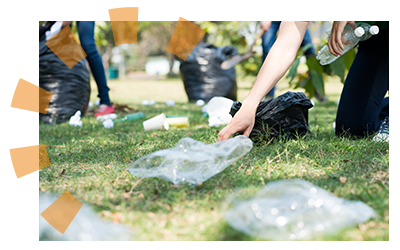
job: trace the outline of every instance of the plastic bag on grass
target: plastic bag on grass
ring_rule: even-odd
[[[39,114],[39,118],[45,122],[43,123],[58,123],[67,122],[75,113],[78,109],[82,111],[82,116],[84,115],[89,101],[90,93],[90,78],[85,59],[82,60],[70,69],[45,43],[47,41],[40,41],[39,46],[39,86],[53,94],[48,107],[47,114]]]
[[[43,218],[40,214],[50,206],[58,198],[52,195],[40,194],[39,197],[39,241],[81,241],[120,240],[132,240],[131,228],[125,225],[106,221],[99,217],[91,207],[86,204],[83,205],[67,229],[63,234],[58,231]]]
[[[228,203],[231,208],[223,215],[228,223],[235,229],[252,236],[272,240],[308,240],[317,235],[326,234],[333,234],[346,227],[355,226],[360,223],[365,222],[376,215],[372,208],[360,201],[352,201],[337,197],[331,193],[306,181],[299,179],[294,180],[287,180],[277,181],[269,183],[256,194],[253,198],[245,199],[238,191]]]
[[[219,173],[231,164],[249,152],[253,145],[252,141],[243,135],[220,142],[208,144],[188,138],[183,138],[172,148],[158,151],[143,157],[137,160],[129,166],[129,170],[134,176],[141,177],[158,177],[172,182],[176,185],[186,183],[198,185],[206,180]]]
[[[237,100],[237,91],[236,72],[234,67],[225,71],[221,67],[221,63],[228,58],[237,54],[236,48],[229,46],[217,48],[216,46],[206,43],[200,43],[192,51],[185,61],[181,60],[180,69],[180,73],[185,89],[187,95],[190,102],[195,102],[200,99],[207,102],[215,96],[222,96],[233,100]]]
[[[273,99],[260,102],[256,112],[254,127],[249,137],[252,139],[258,138],[261,136],[266,135],[275,138],[295,138],[299,135],[301,136],[306,134],[309,132],[308,117],[308,110],[313,106],[310,100],[306,97],[304,93],[298,92],[294,93],[289,91]],[[230,113],[233,117],[240,108],[242,104],[239,102],[234,102],[231,109]]]

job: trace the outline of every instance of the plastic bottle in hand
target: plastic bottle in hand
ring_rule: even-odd
[[[368,39],[373,35],[375,35],[379,33],[379,27],[375,25],[371,25],[367,23],[360,23],[358,26],[363,28],[365,33],[364,34],[360,39],[360,41],[364,41]]]
[[[356,46],[365,32],[363,27],[358,27],[354,29],[350,24],[347,24],[344,29],[342,35],[342,36],[345,41],[343,44],[344,48],[342,52],[343,55],[345,53]],[[340,57],[340,55],[336,56],[332,55],[329,50],[329,48],[326,44],[318,53],[317,58],[320,62],[321,65],[326,65],[331,63]],[[331,33],[328,30],[329,34]]]
[[[352,25],[348,24],[346,25],[342,34],[343,38],[347,40],[347,44],[344,44],[345,50],[341,52],[343,54],[356,46],[359,41],[364,41],[368,39],[373,35],[379,34],[379,28],[375,25],[371,25],[367,23],[358,23],[358,27],[353,31]],[[325,65],[331,63],[341,56],[335,57],[331,54],[327,45],[320,50],[316,59],[320,60],[321,65]],[[326,33],[329,36],[331,32],[331,28],[329,28]],[[355,35],[355,40],[348,38],[354,38]],[[362,32],[360,28],[364,29]],[[351,34],[354,33],[354,37],[353,34]],[[346,36],[347,33],[347,38]],[[357,40],[358,37],[358,42]]]

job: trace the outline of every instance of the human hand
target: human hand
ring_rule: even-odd
[[[329,37],[328,46],[330,53],[335,56],[341,56],[344,49],[343,43],[347,42],[342,36],[343,31],[345,27],[348,23],[354,27],[355,29],[356,25],[354,21],[334,21],[333,25],[332,26],[331,33]]]
[[[254,126],[255,120],[255,110],[246,106],[242,105],[242,106],[229,123],[225,128],[221,130],[218,136],[218,141],[222,141],[227,139],[236,132],[243,131],[243,134],[248,137]]]

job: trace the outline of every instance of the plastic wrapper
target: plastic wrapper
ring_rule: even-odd
[[[81,120],[81,113],[79,109],[74,115],[70,117],[69,124],[72,126],[78,127],[76,126],[82,127],[82,123],[83,123]]]
[[[74,115],[77,110],[81,110],[83,116],[86,110],[90,95],[90,78],[85,59],[82,60],[70,69],[50,48],[49,49],[45,43],[43,35],[42,38],[43,40],[39,42],[39,86],[53,94],[48,107],[47,114],[39,114],[39,118],[45,122],[43,123],[58,123],[67,122],[72,115]]]
[[[180,69],[180,74],[183,81],[186,93],[190,102],[195,102],[200,99],[201,99],[207,102],[214,96],[222,96],[233,100],[237,100],[237,91],[236,72],[234,67],[225,71],[221,67],[221,63],[227,59],[237,54],[236,48],[229,46],[217,48],[216,46],[206,43],[199,43],[192,51],[185,61],[181,60]]]
[[[237,136],[237,137],[211,144],[208,144],[188,138],[184,138],[178,141],[175,147],[154,152],[137,160],[129,166],[129,170],[134,176],[141,177],[157,177],[178,184],[188,183],[194,185],[198,185],[206,180],[219,173],[231,164],[249,152],[253,145],[252,141],[245,136]]]
[[[106,221],[101,218],[86,204],[83,205],[67,229],[63,234],[58,231],[45,220],[40,214],[50,206],[57,198],[55,196],[44,194],[39,194],[39,241],[81,241],[120,240],[132,240],[133,236],[131,228],[125,225]]]
[[[233,101],[227,98],[218,96],[212,98],[205,107],[204,111],[208,114],[209,118],[209,126],[212,127],[217,127],[221,125],[227,124],[231,121],[232,117],[229,112],[233,103]]]
[[[273,99],[261,102],[257,108],[255,119],[255,124],[249,137],[252,139],[256,139],[265,136],[275,138],[297,138],[297,136],[303,136],[309,132],[308,115],[308,109],[312,108],[313,106],[310,100],[306,97],[304,93],[297,92],[295,93],[289,91]],[[241,106],[241,102],[234,102],[231,108],[230,115],[234,116]]]
[[[269,183],[263,188],[252,198],[248,198],[244,191],[239,191],[227,200],[229,209],[225,212],[224,216],[228,223],[235,229],[254,237],[272,240],[309,240],[318,235],[327,234],[333,234],[346,227],[355,226],[360,223],[365,222],[376,215],[372,208],[360,201],[352,201],[337,197],[331,193],[306,181],[300,179],[288,180],[277,181]]]

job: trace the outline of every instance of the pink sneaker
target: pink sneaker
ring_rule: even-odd
[[[115,110],[113,106],[109,106],[105,104],[100,104],[96,114],[93,116],[96,117],[109,114],[115,113]]]

